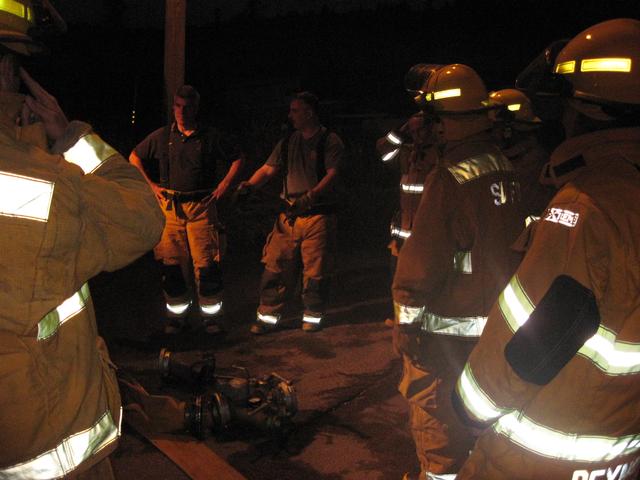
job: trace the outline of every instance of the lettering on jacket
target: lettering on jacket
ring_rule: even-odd
[[[576,226],[579,218],[579,214],[571,211],[558,208],[549,208],[544,219],[545,221],[549,221],[554,223],[558,223],[572,228]]]
[[[590,471],[586,470],[574,470],[571,480],[632,480],[638,472],[638,468],[640,465],[640,457],[631,462],[620,464],[614,467],[605,468]]]
[[[514,203],[520,200],[520,186],[518,181],[511,181],[507,182],[503,181],[499,181],[491,184],[490,189],[491,194],[493,197],[493,201],[496,206],[500,206],[509,203]]]

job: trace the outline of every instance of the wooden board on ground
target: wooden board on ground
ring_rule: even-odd
[[[202,442],[197,441],[190,437],[178,435],[160,434],[151,432],[142,417],[134,415],[125,415],[125,422],[148,440],[193,480],[209,480],[213,478],[217,480],[245,480],[247,479]]]

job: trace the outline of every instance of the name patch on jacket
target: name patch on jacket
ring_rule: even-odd
[[[556,208],[550,208],[545,216],[544,220],[564,225],[568,227],[575,227],[578,222],[579,214],[568,210]]]

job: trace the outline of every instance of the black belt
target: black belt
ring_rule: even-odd
[[[205,191],[183,192],[175,192],[161,191],[164,198],[172,202],[176,202],[180,203],[185,202],[194,202],[202,200],[208,196],[213,192],[210,190],[203,190]]]

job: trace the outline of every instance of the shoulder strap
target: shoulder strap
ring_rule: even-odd
[[[284,136],[282,140],[280,152],[280,162],[282,167],[283,186],[283,190],[284,198],[288,200],[288,185],[287,181],[289,164],[289,157],[288,153],[289,147],[289,142],[292,135],[294,131],[290,131]]]
[[[172,146],[170,141],[171,131],[172,125],[168,125],[164,127],[161,137],[162,141],[166,147],[167,151],[167,155],[161,155],[159,161],[159,184],[161,187],[168,188],[169,186],[169,166]]]
[[[328,137],[331,133],[329,129],[325,129],[318,141],[316,149],[316,167],[317,181],[320,182],[322,178],[326,175],[325,156],[326,148]]]

